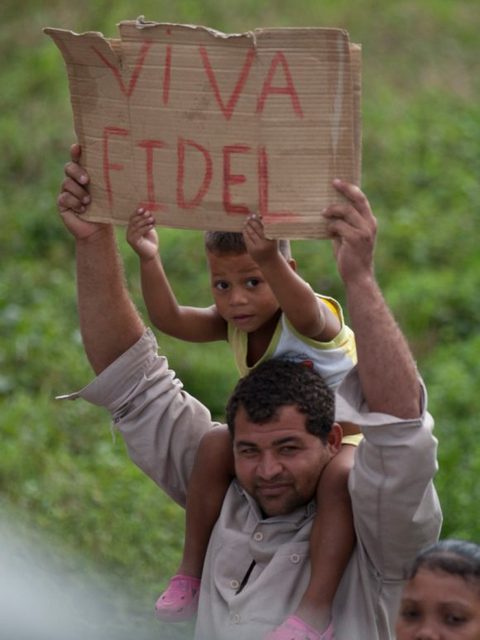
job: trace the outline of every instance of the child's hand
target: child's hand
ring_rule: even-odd
[[[278,244],[276,240],[271,240],[266,238],[264,232],[264,227],[261,218],[254,214],[248,217],[243,230],[243,235],[246,247],[249,254],[255,262],[259,265],[263,264],[274,258],[278,252]]]
[[[128,242],[142,260],[151,260],[157,255],[158,249],[158,236],[155,228],[155,220],[151,213],[142,208],[140,208],[133,213],[129,220],[126,237]]]

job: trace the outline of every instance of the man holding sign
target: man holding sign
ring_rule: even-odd
[[[328,237],[333,239],[338,270],[345,287],[348,309],[357,344],[358,364],[336,391],[335,420],[358,424],[365,437],[357,449],[349,483],[357,542],[336,594],[332,612],[336,640],[388,640],[392,637],[401,590],[411,562],[419,549],[437,538],[442,518],[432,480],[436,470],[436,442],[431,433],[433,422],[426,410],[425,393],[406,342],[385,303],[374,276],[373,263],[376,223],[365,195],[354,185],[338,180],[333,184],[345,201],[328,206],[322,215]],[[232,434],[236,476],[226,495],[219,519],[211,535],[203,573],[195,636],[200,640],[263,638],[295,610],[309,576],[308,542],[314,509],[314,486],[335,451],[311,432],[307,418],[310,412],[322,412],[324,403],[315,397],[304,406],[304,395],[318,383],[302,378],[309,371],[299,364],[299,384],[283,383],[281,398],[271,400],[271,412],[256,414],[257,393],[281,383],[275,359],[242,380],[229,401],[228,420]],[[78,296],[81,332],[87,356],[98,378],[75,396],[107,408],[126,442],[132,460],[177,502],[184,505],[193,459],[202,436],[214,426],[207,408],[183,391],[135,309],[126,290],[112,226],[81,220],[89,199],[87,173],[76,161],[68,164],[58,206],[65,224],[76,239]],[[283,445],[293,448],[291,463],[278,466]],[[79,149],[73,148],[73,160],[79,160]],[[275,505],[273,512],[264,502]]]

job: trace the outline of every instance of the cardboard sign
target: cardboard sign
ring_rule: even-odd
[[[360,46],[350,44],[347,32],[339,29],[262,29],[231,36],[204,27],[146,22],[141,19],[119,23],[120,39],[108,39],[92,31],[80,35],[60,29],[44,29],[61,51],[67,67],[76,135],[83,149],[82,162],[90,174],[92,202],[87,215],[90,220],[124,224],[139,205],[152,210],[159,225],[195,229],[240,230],[249,212],[262,214],[269,237],[303,238],[324,236],[320,210],[341,198],[330,184],[336,176],[359,184],[360,170]]]

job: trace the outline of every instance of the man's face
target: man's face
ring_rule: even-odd
[[[305,425],[305,415],[299,412],[295,406],[285,406],[280,408],[275,418],[268,423],[257,424],[250,421],[243,407],[239,408],[235,418],[234,452],[236,476],[240,484],[258,503],[264,514],[268,517],[290,513],[296,508],[309,502],[314,496],[321,472],[327,463],[339,451],[341,436],[340,425],[334,425],[328,440],[325,444],[317,437],[307,431]]]

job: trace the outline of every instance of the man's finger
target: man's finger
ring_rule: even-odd
[[[70,162],[65,165],[64,170],[65,175],[71,178],[77,182],[82,185],[87,185],[89,181],[89,178],[87,173],[83,167],[77,163],[73,162]]]
[[[73,143],[70,148],[70,154],[72,162],[77,163],[80,161],[81,155],[81,146],[77,143]]]
[[[334,217],[326,219],[326,229],[327,237],[333,239],[337,238],[342,238],[346,240],[352,240],[357,233],[358,233],[358,229],[354,227],[348,222],[341,218],[337,217]]]
[[[368,199],[358,186],[338,179],[334,179],[333,184],[334,188],[340,193],[345,196],[357,211],[363,215],[371,215],[371,209]]]
[[[355,207],[350,204],[345,202],[346,203],[339,203],[333,204],[326,208],[322,213],[322,215],[327,222],[333,222],[337,220],[341,220],[349,225],[353,228],[361,228],[365,223],[362,216]]]
[[[86,188],[79,184],[74,180],[70,178],[66,178],[62,185],[62,192],[64,191],[68,192],[75,197],[85,205],[89,204],[90,200],[90,196]]]
[[[65,211],[70,210],[74,211],[78,213],[83,213],[86,211],[86,207],[82,204],[81,200],[74,195],[67,191],[62,191],[57,199],[57,205],[60,211]]]

